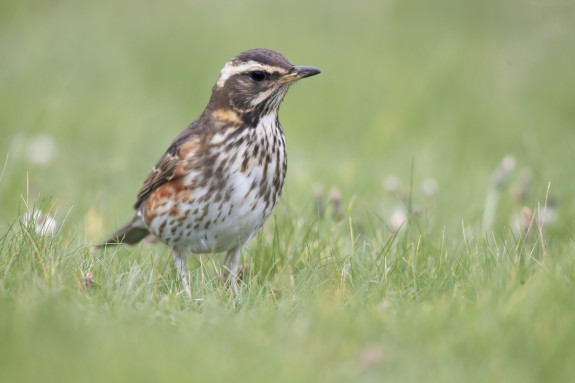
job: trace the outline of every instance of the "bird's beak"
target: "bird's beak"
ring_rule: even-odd
[[[310,77],[321,73],[321,70],[317,68],[309,66],[294,66],[294,70],[290,73],[283,76],[279,79],[286,82],[289,83],[299,80],[303,78]]]

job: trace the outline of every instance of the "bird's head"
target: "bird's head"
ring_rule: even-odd
[[[321,73],[319,69],[306,66],[295,66],[281,53],[271,50],[261,48],[244,51],[226,63],[220,74],[218,79],[212,90],[212,94],[209,105],[213,109],[230,109],[239,115],[256,114],[260,117],[272,113],[276,113],[290,85],[300,79]]]

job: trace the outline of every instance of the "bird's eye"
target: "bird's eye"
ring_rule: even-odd
[[[263,81],[266,77],[266,76],[265,72],[261,71],[251,71],[250,74],[250,78],[251,76],[252,80],[259,82],[259,81]]]

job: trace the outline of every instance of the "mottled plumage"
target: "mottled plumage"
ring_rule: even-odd
[[[103,245],[122,243],[133,244],[152,234],[172,248],[176,268],[181,274],[187,294],[191,293],[186,277],[186,253],[228,252],[224,268],[226,274],[236,275],[241,249],[262,226],[271,213],[281,194],[287,167],[286,147],[282,127],[278,119],[278,109],[289,87],[294,81],[320,73],[318,68],[293,66],[281,53],[266,49],[253,49],[241,53],[226,64],[212,90],[211,98],[203,113],[175,139],[150,173],[138,194],[135,206],[137,216],[106,240]]]

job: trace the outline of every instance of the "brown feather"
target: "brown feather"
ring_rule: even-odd
[[[134,207],[137,210],[145,200],[149,197],[151,193],[164,184],[173,179],[173,175],[181,159],[180,152],[183,144],[200,137],[199,131],[202,124],[200,121],[204,118],[203,114],[185,129],[171,144],[167,150],[149,174],[139,192],[137,196],[137,200]]]
[[[106,247],[106,245],[129,244],[134,244],[140,241],[148,235],[150,234],[149,230],[144,226],[141,220],[137,215],[132,220],[123,226],[115,233],[108,238],[101,244],[97,245],[96,248]]]

